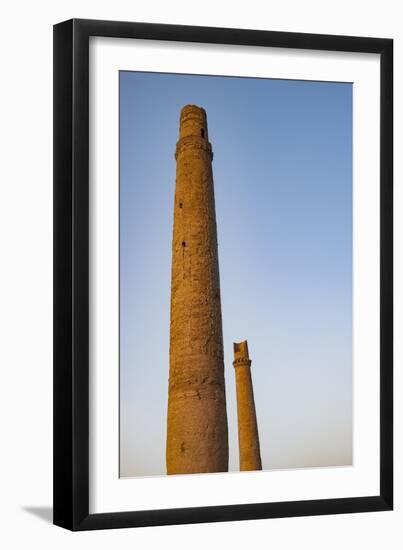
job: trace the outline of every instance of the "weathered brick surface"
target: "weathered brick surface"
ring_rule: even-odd
[[[208,138],[206,112],[198,107],[189,104],[182,109],[180,119],[180,134],[175,155],[177,162],[172,253],[170,344],[170,361],[166,459],[168,474],[219,472],[228,471],[228,436],[223,357],[223,344],[216,223],[212,166],[212,150]]]
[[[249,355],[247,341],[238,343],[234,343],[234,360],[233,364],[235,368],[236,382],[238,425],[240,468],[241,471],[262,470],[259,439],[254,397],[253,390]]]

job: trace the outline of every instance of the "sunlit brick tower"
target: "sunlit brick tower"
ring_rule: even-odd
[[[234,343],[234,360],[233,364],[235,368],[236,380],[237,407],[238,419],[238,431],[239,447],[240,467],[241,471],[262,470],[258,430],[251,373],[251,361],[249,357],[247,340],[239,343]]]
[[[170,345],[170,360],[166,458],[168,474],[177,474],[211,472],[223,472],[228,470],[228,436],[223,355],[222,323],[215,207],[212,168],[213,153],[208,138],[207,120],[205,110],[193,105],[187,105],[180,112],[180,133],[175,156],[177,162],[172,253]]]

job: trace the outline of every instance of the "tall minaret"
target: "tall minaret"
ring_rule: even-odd
[[[166,457],[168,474],[177,474],[228,471],[228,436],[224,372],[222,325],[216,223],[212,163],[213,153],[208,138],[207,120],[205,110],[193,105],[187,105],[180,112],[180,133],[175,156],[177,162],[172,255],[170,342],[170,361]]]
[[[240,471],[262,470],[259,439],[251,373],[249,354],[247,340],[239,343],[234,343],[234,360],[233,364],[235,368],[236,378],[237,409],[238,415],[238,433],[239,445]]]

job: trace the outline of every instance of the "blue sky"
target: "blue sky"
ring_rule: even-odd
[[[174,151],[178,137],[180,109],[189,102],[206,108],[209,132],[214,154],[213,167],[217,218],[231,471],[239,470],[235,389],[232,342],[248,339],[251,360],[263,469],[349,465],[352,460],[352,84],[150,73],[120,72],[120,460],[121,476],[164,475],[169,351],[169,318],[171,251],[175,173]]]

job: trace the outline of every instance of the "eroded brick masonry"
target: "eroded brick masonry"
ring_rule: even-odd
[[[177,474],[228,471],[228,435],[225,388],[221,306],[216,221],[212,164],[213,152],[208,136],[207,119],[204,109],[193,105],[187,105],[181,110],[179,140],[176,147],[176,180],[172,255],[170,330],[170,358],[166,461],[168,474]]]

